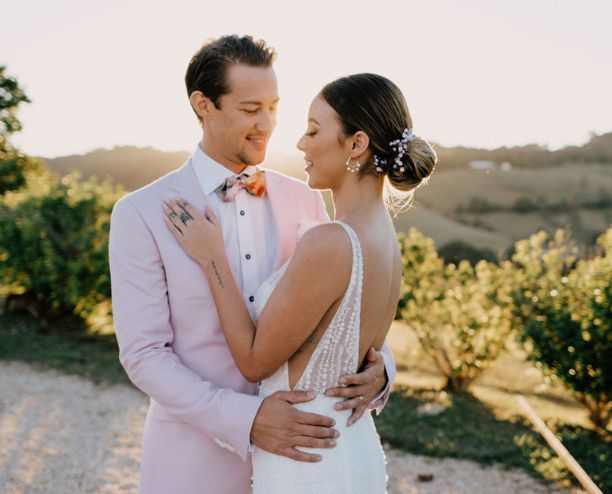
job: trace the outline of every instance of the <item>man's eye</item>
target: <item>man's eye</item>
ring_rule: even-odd
[[[310,137],[314,136],[317,132],[315,131],[311,131],[313,132],[306,132],[305,135]]]
[[[257,111],[258,110],[243,109],[242,111],[248,114],[255,114]]]

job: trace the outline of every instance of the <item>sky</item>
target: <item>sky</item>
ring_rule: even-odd
[[[279,52],[276,67],[281,98],[277,127],[269,149],[296,154],[295,144],[306,127],[307,108],[322,86],[338,77],[357,72],[377,72],[393,80],[404,92],[417,134],[444,146],[497,147],[534,143],[554,148],[585,143],[592,133],[612,132],[612,65],[610,61],[612,1],[518,0],[429,0],[310,0],[302,2],[263,0],[171,1],[133,0],[0,0],[0,65],[6,65],[9,75],[16,77],[32,101],[18,112],[25,129],[12,139],[27,154],[52,157],[123,145],[148,146],[167,151],[190,151],[196,146],[202,132],[189,106],[183,78],[190,57],[207,38],[231,33],[248,34],[264,39]]]

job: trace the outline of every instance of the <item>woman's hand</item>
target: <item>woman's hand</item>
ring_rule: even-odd
[[[184,250],[192,259],[200,264],[204,264],[219,255],[225,255],[225,250],[222,231],[215,214],[210,208],[206,207],[205,213],[201,214],[184,200],[164,202],[164,210],[166,217],[166,224]]]

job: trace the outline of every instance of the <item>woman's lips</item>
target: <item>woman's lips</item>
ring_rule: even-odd
[[[307,171],[313,166],[313,162],[309,160],[305,159],[305,165],[304,170]]]

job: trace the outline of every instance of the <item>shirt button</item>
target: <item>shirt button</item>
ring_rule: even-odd
[[[243,216],[245,215],[245,211],[244,210],[240,210],[240,215]]]
[[[245,256],[247,260],[250,260],[251,259],[251,255],[250,254],[246,254],[246,256]]]
[[[250,296],[249,299],[250,302],[254,302],[254,296]]]

